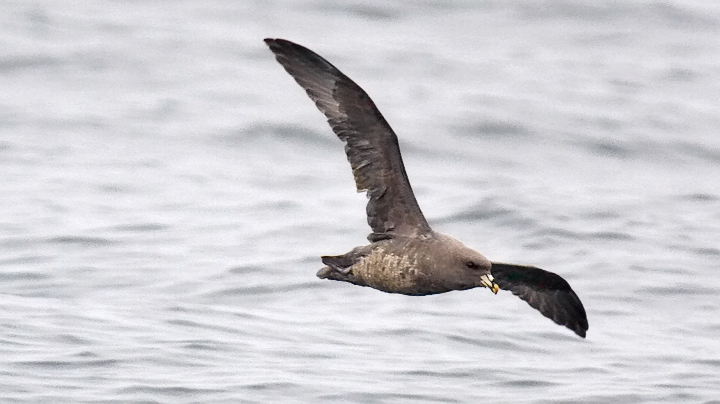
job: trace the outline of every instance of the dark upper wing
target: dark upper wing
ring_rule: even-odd
[[[584,339],[588,327],[588,323],[585,310],[579,298],[564,279],[558,275],[535,267],[497,263],[493,262],[491,272],[495,281],[501,289],[510,291],[559,325],[563,325],[572,330]]]
[[[282,39],[264,39],[277,60],[308,94],[321,112],[325,114],[331,127],[338,137],[346,143],[345,150],[352,168],[358,192],[366,191],[369,199],[367,209],[368,222],[373,232],[368,238],[373,241],[398,235],[415,235],[429,232],[430,228],[418,205],[405,172],[396,136],[371,99],[360,87],[327,61],[307,48]]]

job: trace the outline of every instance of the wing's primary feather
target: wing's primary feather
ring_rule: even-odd
[[[566,280],[557,274],[534,267],[499,263],[492,262],[491,272],[496,282],[501,289],[510,291],[559,325],[563,325],[572,330],[578,335],[584,338],[588,327],[586,312],[580,300]]]
[[[264,41],[275,55],[277,60],[307,93],[322,113],[326,116],[331,127],[338,137],[346,143],[345,151],[352,168],[358,192],[367,191],[368,201],[367,210],[368,222],[373,232],[368,238],[374,241],[401,235],[414,236],[430,232],[430,228],[420,209],[410,185],[402,160],[396,135],[365,91],[331,64],[309,49],[285,40],[268,38]]]

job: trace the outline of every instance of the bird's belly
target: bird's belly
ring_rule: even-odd
[[[391,253],[387,253],[381,250],[377,250],[372,253],[361,260],[352,267],[352,271],[356,278],[361,278],[366,285],[379,290],[391,293],[397,293],[413,295],[428,294],[425,276],[419,267],[419,263],[417,257],[413,255],[398,255]]]

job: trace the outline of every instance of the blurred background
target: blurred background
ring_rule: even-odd
[[[365,2],[361,1],[56,1],[0,1],[0,389],[4,402],[161,402],[526,402],[530,403],[719,402],[720,265],[720,6],[708,1],[660,1],[591,2],[578,0]],[[282,37],[311,48],[337,66],[368,92],[398,134],[409,177],[425,215],[436,230],[451,234],[495,261],[536,265],[564,276],[584,302],[591,327],[585,340],[556,325],[506,291],[495,296],[483,289],[425,297],[400,296],[316,278],[320,255],[337,255],[366,243],[365,196],[357,193],[341,144],[307,96],[279,66],[261,39]]]

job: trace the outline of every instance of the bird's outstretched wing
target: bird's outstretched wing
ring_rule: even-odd
[[[559,325],[563,325],[572,330],[578,335],[584,338],[588,327],[586,312],[580,300],[568,283],[559,275],[535,267],[498,263],[492,262],[491,272],[495,281],[501,289],[510,291]]]
[[[345,151],[352,168],[358,192],[366,191],[369,199],[366,210],[369,224],[373,232],[367,237],[372,241],[390,238],[396,235],[414,236],[430,232],[430,228],[420,209],[410,185],[402,160],[396,135],[365,91],[331,64],[309,49],[285,40],[268,38],[264,40],[274,54],[277,60],[307,93],[327,119],[334,133],[346,143]]]

